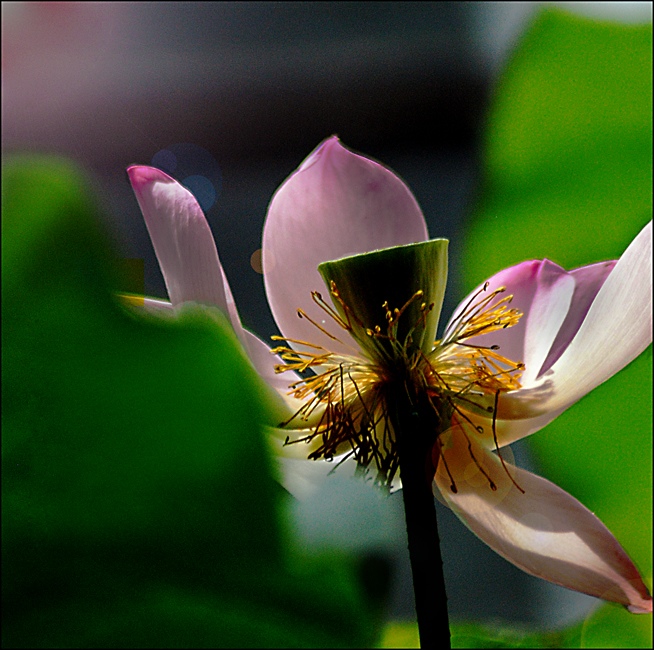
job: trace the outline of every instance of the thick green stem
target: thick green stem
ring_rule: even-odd
[[[421,648],[449,649],[451,645],[445,586],[432,484],[434,473],[432,452],[439,429],[438,418],[431,405],[420,402],[408,393],[406,387],[402,386],[393,391],[393,407],[390,414],[398,445],[400,469],[402,483],[409,551],[412,570],[416,610]]]

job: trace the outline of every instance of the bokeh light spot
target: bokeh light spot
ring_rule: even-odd
[[[211,181],[204,176],[198,175],[191,175],[183,179],[181,183],[190,190],[195,197],[205,213],[213,206],[216,200],[216,191]]]
[[[163,149],[156,153],[152,158],[151,162],[152,166],[156,167],[170,174],[174,173],[177,166],[177,158],[173,152],[168,149]]]
[[[220,168],[214,156],[204,148],[191,143],[176,143],[168,146],[158,152],[153,156],[151,164],[172,176],[188,188],[194,195],[204,212],[208,211],[216,202],[220,196],[222,188],[222,177]]]
[[[253,269],[259,274],[263,274],[262,259],[262,249],[258,249],[250,256],[250,263]]]

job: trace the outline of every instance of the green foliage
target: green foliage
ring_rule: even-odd
[[[552,9],[542,12],[526,34],[499,83],[487,123],[484,151],[484,184],[466,244],[465,266],[471,284],[515,262],[548,256],[568,268],[617,257],[652,215],[652,25],[629,26],[597,22]]]
[[[113,296],[117,267],[77,169],[58,159],[35,157],[10,161],[3,169],[3,251],[2,515],[3,645],[7,647],[235,647],[362,646],[374,642],[373,619],[347,563],[341,558],[308,561],[290,549],[282,523],[281,492],[273,482],[261,425],[267,418],[263,388],[226,321],[211,309],[189,309],[178,319],[154,318],[122,306]]]
[[[547,257],[567,268],[618,257],[652,215],[652,25],[617,25],[575,17],[557,9],[542,12],[531,26],[503,75],[488,121],[485,149],[483,187],[468,229],[464,265],[469,289],[501,269],[527,259]],[[528,440],[543,474],[575,495],[607,524],[635,561],[651,586],[652,546],[652,349]],[[580,643],[591,646],[611,643],[613,647],[652,646],[651,617],[639,618],[608,605],[609,616],[599,612],[589,619]]]
[[[622,608],[611,605],[605,605],[588,617],[578,628],[580,642],[579,646],[583,648],[639,648],[652,647],[652,617],[647,615],[634,616]]]
[[[609,604],[600,608],[583,622],[566,629],[536,632],[503,625],[482,624],[471,622],[451,622],[450,627],[452,648],[645,648],[643,641],[651,631],[651,618],[646,616],[634,617],[622,608]],[[420,643],[417,622],[396,622],[388,623],[383,632],[379,647],[384,648],[420,648]],[[629,619],[628,624],[622,619]]]
[[[474,623],[459,623],[452,626],[452,648],[563,648],[578,647],[578,635],[575,629],[566,633],[561,631],[533,633],[504,626],[481,625]],[[572,640],[572,644],[568,643]]]
[[[450,627],[452,648],[568,648],[579,647],[580,627],[578,626],[570,630],[538,633],[520,630],[509,626],[485,625],[469,622],[451,622]],[[418,628],[417,624],[412,622],[395,622],[390,624],[385,628],[380,647],[385,648],[420,648]]]

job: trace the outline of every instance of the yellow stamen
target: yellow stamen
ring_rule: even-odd
[[[305,403],[283,426],[306,422],[312,417],[318,417],[318,422],[309,432],[295,438],[288,437],[285,444],[314,443],[308,458],[330,460],[341,456],[340,462],[352,456],[362,468],[376,468],[376,483],[390,487],[399,467],[396,439],[388,416],[387,391],[391,385],[397,385],[398,370],[426,395],[444,431],[449,428],[455,415],[468,442],[468,454],[486,478],[491,489],[496,489],[496,484],[474,456],[472,441],[464,427],[470,427],[478,434],[484,433],[483,427],[474,424],[468,413],[480,413],[493,419],[493,436],[497,447],[495,422],[500,393],[519,388],[524,364],[510,360],[499,353],[497,345],[482,346],[471,343],[471,338],[515,325],[521,316],[519,310],[507,308],[513,296],[501,297],[504,287],[485,295],[488,283],[474,295],[444,335],[428,354],[411,345],[411,334],[421,322],[414,324],[403,342],[397,339],[398,323],[410,305],[425,294],[418,290],[401,308],[392,308],[386,301],[382,306],[387,324],[384,332],[380,326],[365,327],[352,308],[344,303],[333,281],[329,292],[342,309],[343,317],[323,300],[319,292],[312,292],[312,298],[340,329],[351,332],[354,322],[371,338],[391,342],[392,358],[373,361],[366,357],[336,353],[310,342],[274,336],[274,340],[286,343],[272,349],[285,362],[274,367],[277,374],[290,370],[309,374],[289,385],[289,394]],[[332,340],[340,340],[299,309],[299,314]],[[421,302],[419,319],[425,319],[433,306]],[[452,489],[456,491],[454,480],[450,475]],[[439,446],[438,455],[446,462]]]

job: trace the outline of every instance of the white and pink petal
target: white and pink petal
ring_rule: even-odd
[[[578,268],[569,272],[575,283],[570,307],[563,323],[559,329],[555,339],[551,346],[546,359],[538,371],[538,377],[546,372],[558,359],[568,346],[580,328],[596,296],[609,274],[614,268],[617,261],[607,261]]]
[[[575,288],[574,278],[559,266],[544,260],[539,271],[536,291],[529,310],[522,315],[525,322],[524,353],[521,359],[525,364],[525,369],[520,380],[523,386],[529,386],[537,378],[561,327],[571,307]]]
[[[172,306],[191,301],[216,306],[228,317],[238,336],[242,338],[242,328],[230,289],[219,260],[213,236],[202,210],[192,193],[169,175],[154,167],[135,165],[127,169],[129,179],[144,217],[164,279]]]
[[[645,350],[652,342],[652,222],[649,222],[636,237],[602,283],[574,336],[551,367],[529,386],[502,395],[498,417],[505,419],[527,418],[565,409],[625,367]],[[591,283],[591,292],[599,282]]]
[[[534,351],[526,344],[529,315],[534,304],[540,305],[539,312],[546,303],[569,304],[570,286],[573,282],[567,278],[566,272],[560,267],[547,260],[530,260],[505,269],[490,277],[486,291],[481,291],[484,285],[480,285],[467,296],[455,310],[448,324],[446,331],[469,305],[476,294],[480,300],[501,287],[506,287],[506,292],[499,297],[513,296],[510,307],[519,310],[523,315],[518,323],[510,328],[471,338],[466,342],[483,346],[498,345],[501,354],[510,360],[523,362],[529,367],[534,366],[532,356],[543,357],[542,349],[546,344],[545,339],[540,343],[538,352]],[[534,319],[530,334],[530,339],[537,338],[539,320]],[[554,339],[551,333],[546,338],[550,342]]]
[[[505,420],[495,418],[495,436],[493,436],[493,418],[466,410],[466,416],[475,427],[481,427],[483,433],[478,436],[479,443],[490,450],[501,449],[542,429],[559,416],[565,409],[561,408],[538,416],[521,419]],[[500,410],[503,397],[500,395]]]
[[[319,291],[328,299],[328,292],[316,267],[322,262],[383,248],[427,240],[428,235],[423,215],[413,195],[402,180],[381,164],[347,150],[335,136],[323,142],[282,185],[272,198],[264,227],[262,250],[265,288],[273,315],[282,334],[287,337],[320,344],[335,352],[352,353],[351,342],[345,339],[342,344],[330,339],[307,320],[298,318],[297,309],[303,309],[322,326],[334,331],[334,323],[312,302],[311,291]],[[331,333],[349,340],[349,335],[342,330]]]
[[[507,463],[503,466],[499,458],[471,438],[471,453],[468,447],[468,439],[462,429],[457,427],[448,432],[442,453],[445,460],[439,463],[434,482],[446,503],[472,532],[499,554],[526,572],[571,589],[626,606],[634,613],[648,613],[652,611],[652,598],[637,569],[617,540],[600,520],[573,497],[549,481]],[[452,482],[456,488],[456,493],[451,490]]]

